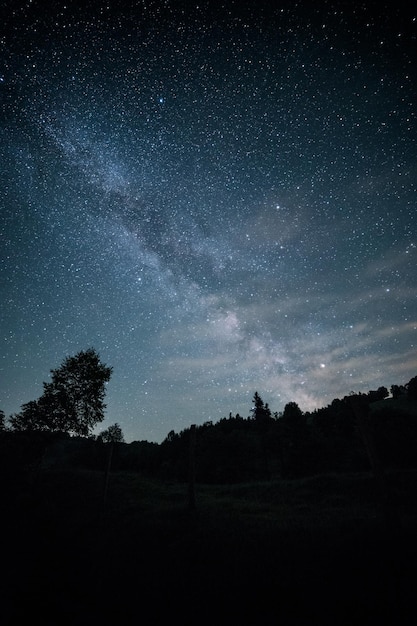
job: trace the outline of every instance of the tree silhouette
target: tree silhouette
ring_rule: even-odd
[[[256,392],[255,393],[252,401],[254,406],[251,410],[253,414],[255,420],[259,421],[263,421],[271,418],[272,416],[271,411],[267,403],[265,404],[262,399],[260,395]]]
[[[388,389],[384,386],[380,386],[377,390],[370,390],[367,395],[370,402],[374,402],[382,400],[388,397],[389,393]]]
[[[283,413],[280,419],[281,427],[281,472],[284,477],[296,477],[302,475],[306,470],[308,466],[308,457],[307,453],[310,438],[305,416],[296,402],[290,402],[285,405]]]
[[[303,414],[300,408],[296,402],[293,401],[286,404],[283,412],[282,419],[286,420],[290,420],[292,424],[300,424],[303,420]]]
[[[406,386],[407,390],[407,395],[409,399],[413,399],[413,400],[417,399],[417,376],[415,377],[414,377],[408,382]]]
[[[115,423],[103,431],[101,432],[99,436],[104,443],[124,443],[124,436],[121,428],[119,424]]]
[[[405,386],[393,384],[390,389],[393,399],[397,399],[402,396],[407,394],[407,390]]]
[[[2,431],[6,429],[5,415],[3,410],[0,410],[0,431]]]
[[[113,369],[101,363],[99,356],[93,348],[80,352],[72,357],[67,357],[59,368],[51,371],[51,382],[43,384],[44,388],[44,393],[39,399],[23,405],[21,413],[10,418],[10,423],[13,430],[38,430],[61,431],[84,436],[88,435],[93,427],[104,419],[104,409],[105,385],[109,380]]]
[[[12,429],[16,431],[22,431],[26,430],[30,431],[37,430],[37,431],[52,430],[48,425],[48,417],[44,401],[43,403],[44,397],[40,398],[40,399],[26,403],[21,406],[21,412],[10,417],[9,421]]]

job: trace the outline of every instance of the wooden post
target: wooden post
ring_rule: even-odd
[[[189,442],[189,474],[188,497],[188,505],[191,510],[194,510],[196,507],[195,478],[195,451],[196,433],[196,429],[195,425],[191,425],[190,431]]]
[[[109,452],[106,469],[105,476],[105,481],[103,495],[103,501],[102,505],[103,513],[104,515],[104,512],[106,504],[107,496],[109,481],[111,466],[114,447],[114,442],[111,442],[110,445]]]

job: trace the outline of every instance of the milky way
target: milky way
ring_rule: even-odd
[[[66,357],[93,346],[114,370],[107,392],[107,411],[104,426],[118,421],[128,440],[161,441],[168,432],[237,412],[248,416],[255,389],[278,412],[291,400],[307,411],[351,392],[405,383],[417,373],[417,281],[416,12],[379,3],[360,2],[274,3],[214,3],[160,2],[112,3],[34,2],[6,2],[1,34],[0,81],[1,113],[1,358],[0,407],[8,415],[18,411],[21,404],[40,396],[50,371]]]

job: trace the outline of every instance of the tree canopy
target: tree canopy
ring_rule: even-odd
[[[118,423],[115,423],[104,430],[100,433],[99,438],[105,443],[124,443],[124,437],[122,429]]]
[[[13,430],[34,430],[61,431],[84,436],[89,435],[93,427],[104,419],[104,413],[106,406],[104,402],[106,384],[111,377],[112,369],[101,362],[98,353],[91,348],[85,351],[81,351],[74,356],[65,358],[61,366],[51,371],[51,381],[43,384],[44,394],[37,400],[31,401],[23,405],[20,413],[10,418],[10,423]]]

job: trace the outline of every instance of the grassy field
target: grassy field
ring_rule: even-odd
[[[214,486],[197,485],[197,509],[188,509],[187,486],[153,481],[132,473],[113,473],[110,477],[106,500],[103,504],[104,477],[102,472],[71,470],[36,472],[3,480],[2,624],[34,622],[41,618],[41,624],[165,624],[169,621],[194,624],[371,624],[381,621],[403,626],[417,623],[415,602],[417,587],[417,472],[392,472],[386,478],[396,515],[393,525],[386,528],[373,478],[368,474],[328,475],[301,480]]]

